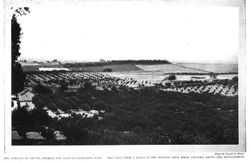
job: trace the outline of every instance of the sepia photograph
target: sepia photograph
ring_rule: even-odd
[[[228,152],[246,151],[245,98],[245,0],[221,0],[217,1],[179,0],[73,0],[45,0],[17,1],[5,0],[5,38],[5,42],[10,41],[5,50],[5,55],[9,69],[8,73],[9,79],[5,98],[7,102],[4,107],[5,125],[4,130],[7,147],[24,146],[68,146],[72,147],[103,146],[139,146],[165,146],[169,148],[182,146],[207,147],[212,151],[212,146],[224,146]]]

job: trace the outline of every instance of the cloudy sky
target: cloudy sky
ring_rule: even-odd
[[[237,58],[239,42],[238,38],[239,36],[239,17],[238,8],[232,7],[228,7],[202,6],[198,7],[169,5],[163,1],[113,1],[105,2],[101,1],[95,2],[91,1],[87,1],[78,5],[64,3],[36,5],[30,7],[30,13],[19,18],[23,31],[21,47],[22,57],[29,58],[57,59],[64,60],[91,61],[102,59],[110,60],[115,59],[166,59],[171,61],[200,62],[237,62]]]

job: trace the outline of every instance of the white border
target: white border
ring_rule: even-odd
[[[245,143],[246,141],[245,130],[246,121],[245,123],[246,105],[246,66],[245,62],[246,58],[245,50],[246,44],[245,36],[246,32],[245,23],[244,0],[238,0],[239,3],[232,3],[236,1],[231,1],[213,0],[213,3],[204,0],[205,4],[207,5],[232,6],[239,7],[240,13],[240,21],[241,21],[239,37],[240,43],[239,47],[240,54],[238,58],[239,62],[239,120],[240,138],[239,145],[167,145],[128,145],[90,146],[11,146],[11,124],[2,124],[2,119],[4,123],[11,123],[11,110],[7,108],[10,107],[10,93],[11,87],[10,76],[10,51],[11,47],[10,40],[10,19],[11,12],[8,7],[5,6],[3,15],[5,13],[4,21],[8,23],[4,23],[4,40],[2,44],[4,44],[4,60],[1,58],[1,65],[5,72],[0,73],[4,80],[1,80],[1,91],[4,91],[4,94],[0,96],[1,100],[5,99],[0,103],[4,103],[4,109],[1,109],[1,132],[5,131],[1,135],[1,142],[4,138],[3,144],[7,145],[4,150],[1,144],[1,150],[4,154],[4,156],[18,156],[22,157],[39,156],[59,156],[63,157],[72,156],[86,157],[89,156],[93,157],[98,156],[104,157],[111,156],[151,156],[184,155],[197,155],[198,152],[203,155],[211,155],[211,152],[246,152],[246,147]],[[35,1],[15,1],[15,5],[20,5],[24,6],[37,4],[43,2],[39,0]],[[188,1],[176,0],[176,2],[180,2],[181,5],[189,5]],[[14,1],[5,0],[5,5],[13,4]],[[196,0],[191,0],[192,5],[199,2]],[[53,3],[53,0],[49,1]]]

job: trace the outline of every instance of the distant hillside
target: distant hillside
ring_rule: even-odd
[[[111,65],[99,65],[93,66],[95,65],[90,66],[86,66],[72,67],[66,67],[73,71],[80,71],[97,72],[102,72],[106,70],[104,69],[111,69],[112,72],[123,71],[136,71],[141,70],[140,68],[135,65],[131,64],[115,64]]]
[[[39,71],[39,68],[63,68],[65,67],[61,64],[62,63],[56,60],[52,60],[54,61],[46,61],[42,62],[34,61],[20,61],[21,64],[23,69],[25,72],[28,71]]]
[[[172,63],[166,60],[110,60],[112,61],[108,61],[108,63],[119,64],[142,64],[149,65],[153,64],[151,65],[156,64],[168,64]]]
[[[62,66],[62,63],[61,62],[56,60],[48,61],[38,61],[24,60],[19,60],[20,64],[23,66],[54,66],[59,65],[57,66]]]
[[[163,64],[170,64],[170,62],[166,60],[109,60],[111,61],[94,62],[89,62],[85,63],[87,62],[81,63],[66,63],[65,62],[64,67],[70,68],[68,67],[83,67],[98,66],[102,66],[115,65],[132,64],[148,65]]]
[[[162,65],[171,64],[169,61],[165,60],[115,60],[95,62],[91,62],[65,63],[61,63],[61,62],[57,60],[52,60],[54,61],[39,61],[41,62],[35,61],[21,61],[22,66],[24,71],[39,71],[39,68],[67,68],[73,71],[79,71],[102,72],[107,70],[112,71],[134,71],[143,70],[139,67],[135,65]]]
[[[54,61],[49,61],[43,62],[39,65],[46,66],[56,66],[61,67],[64,65],[60,64],[62,63],[56,60],[52,60]]]

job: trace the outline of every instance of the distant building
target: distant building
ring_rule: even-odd
[[[34,94],[30,89],[26,89],[22,91],[23,92],[18,93],[18,100],[20,104],[21,107],[26,106],[27,106],[27,110],[31,110],[35,108],[35,106],[32,102],[33,96],[34,98]]]
[[[32,92],[30,91],[32,90],[26,89],[22,91],[23,92],[18,93],[18,96],[19,102],[32,102],[32,98],[34,97],[34,93]]]

